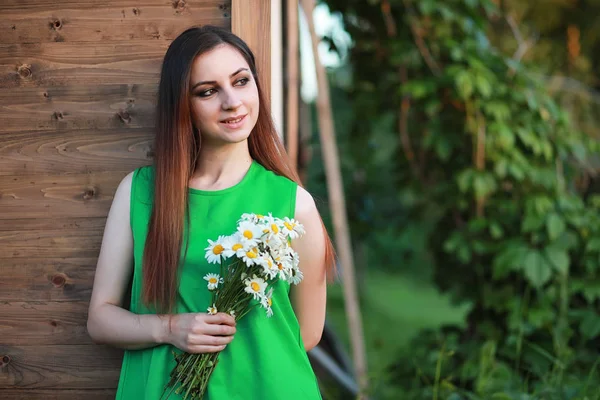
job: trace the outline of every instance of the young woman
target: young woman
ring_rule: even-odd
[[[203,353],[221,351],[218,365],[209,382],[206,398],[213,400],[267,400],[320,399],[319,389],[306,353],[319,342],[324,326],[326,299],[326,277],[334,266],[332,246],[311,195],[301,187],[275,131],[260,88],[254,56],[242,40],[226,30],[207,26],[187,29],[171,43],[163,62],[158,97],[154,164],[129,173],[118,186],[107,220],[89,308],[88,331],[94,341],[126,349],[116,399],[159,399],[175,364],[173,352]],[[218,265],[208,264],[204,257],[207,240],[234,233],[237,220],[244,212],[294,218],[304,225],[306,234],[291,244],[299,254],[304,280],[292,289],[283,281],[276,283],[273,298],[273,317],[268,319],[260,309],[256,309],[237,322],[228,314],[209,315],[206,311],[211,298],[203,277],[210,272],[218,272]],[[124,297],[130,283],[132,292],[129,311],[123,308]]]

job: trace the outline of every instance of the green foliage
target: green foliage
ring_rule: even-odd
[[[356,241],[369,249],[368,264],[397,269],[401,264],[424,268],[416,262],[431,261],[435,283],[458,301],[473,304],[466,329],[453,329],[422,337],[420,343],[411,347],[413,363],[399,362],[396,370],[399,384],[417,398],[578,399],[593,398],[600,390],[596,353],[600,343],[600,198],[585,186],[600,144],[573,127],[569,117],[525,64],[507,57],[491,45],[487,35],[490,15],[500,15],[493,2],[486,0],[391,0],[387,1],[326,0],[332,11],[341,11],[355,47],[350,51],[354,85],[333,95],[347,100],[348,126],[340,134],[345,182]]]

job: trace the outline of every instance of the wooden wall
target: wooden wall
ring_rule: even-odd
[[[0,399],[114,399],[122,358],[122,351],[92,343],[86,331],[87,309],[106,216],[118,183],[129,171],[150,163],[154,107],[161,61],[170,41],[190,25],[212,24],[227,27],[250,42],[262,66],[263,83],[269,80],[269,0],[1,0],[0,5],[0,187]]]

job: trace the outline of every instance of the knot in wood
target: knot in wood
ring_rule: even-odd
[[[184,0],[177,0],[173,2],[173,8],[178,9],[176,10],[180,10],[184,8],[185,8],[186,4]]]
[[[31,77],[32,73],[31,69],[31,65],[25,64],[22,65],[17,68],[17,72],[21,78],[26,79]]]
[[[52,320],[51,322],[50,320],[50,325],[54,327],[57,327],[58,323],[56,321]]]
[[[131,122],[131,117],[129,113],[129,112],[122,110],[117,113],[117,114],[119,118],[120,118],[122,122],[127,123]]]
[[[63,113],[59,111],[57,111],[53,113],[53,118],[57,120],[62,120],[64,117]]]
[[[51,281],[54,286],[58,288],[60,288],[64,286],[66,282],[66,277],[64,274],[60,273],[52,277]]]
[[[11,359],[12,358],[8,355],[4,355],[2,358],[2,362],[3,366],[4,366],[10,363]]]
[[[83,198],[84,200],[88,200],[93,198],[95,196],[96,192],[94,188],[89,188],[84,191]]]
[[[50,23],[51,29],[53,29],[57,31],[61,29],[62,27],[62,22],[60,19],[56,19]]]
[[[140,12],[139,8],[135,7],[132,11],[134,15],[138,16],[140,13]]]

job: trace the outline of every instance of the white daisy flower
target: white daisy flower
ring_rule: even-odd
[[[250,247],[251,243],[247,240],[237,231],[234,235],[229,236],[224,239],[223,244],[224,249],[223,254],[225,258],[229,258],[235,255],[238,257],[242,257],[245,250],[246,250]]]
[[[282,250],[285,249],[284,243],[285,243],[279,235],[275,235],[268,237],[265,243],[268,248],[270,253],[275,256],[282,253]]]
[[[207,308],[208,314],[210,315],[214,315],[218,312],[216,307],[214,303],[213,305]]]
[[[280,235],[283,227],[282,221],[280,219],[273,217],[270,213],[265,219],[263,229],[263,233],[268,233],[268,234],[270,238],[274,236]]]
[[[278,275],[280,279],[288,281],[290,279],[292,272],[292,267],[289,262],[285,259],[284,259],[277,263]]]
[[[208,240],[209,246],[205,248],[206,252],[205,257],[209,263],[221,264],[221,258],[225,249],[223,243],[225,236],[221,235],[216,241]]]
[[[268,276],[269,279],[272,279],[276,277],[278,273],[278,269],[274,261],[269,254],[265,254],[260,257],[259,262],[262,267],[263,267],[264,275]]]
[[[230,310],[229,313],[234,319],[236,316],[236,314],[234,310]]]
[[[294,239],[305,234],[304,227],[297,220],[286,217],[283,220],[283,228],[282,230],[283,234],[290,237],[290,239]]]
[[[223,282],[223,278],[219,276],[219,274],[212,273],[208,273],[208,274],[204,276],[204,281],[205,279],[208,283],[208,289],[211,290],[215,290],[221,282],[222,284]]]
[[[256,223],[258,219],[256,215],[252,213],[243,213],[238,222],[245,221],[247,221],[252,223]]]
[[[258,250],[255,246],[244,251],[241,257],[242,261],[248,266],[246,267],[251,267],[252,265],[256,265],[260,263],[260,255]]]
[[[260,300],[264,296],[264,292],[267,286],[267,284],[264,280],[260,278],[253,274],[253,277],[245,280],[244,282],[246,286],[244,291],[251,294],[255,300]]]
[[[262,229],[257,225],[251,222],[247,221],[243,221],[238,225],[237,230],[245,239],[255,245],[260,239],[262,235]]]
[[[300,283],[303,279],[303,274],[301,270],[298,268],[296,267],[291,269],[291,275],[289,281],[292,284],[296,285]]]
[[[270,318],[273,314],[272,308],[273,300],[272,301],[273,288],[270,288],[266,295],[261,298],[261,303],[262,307],[266,309],[267,317]]]

